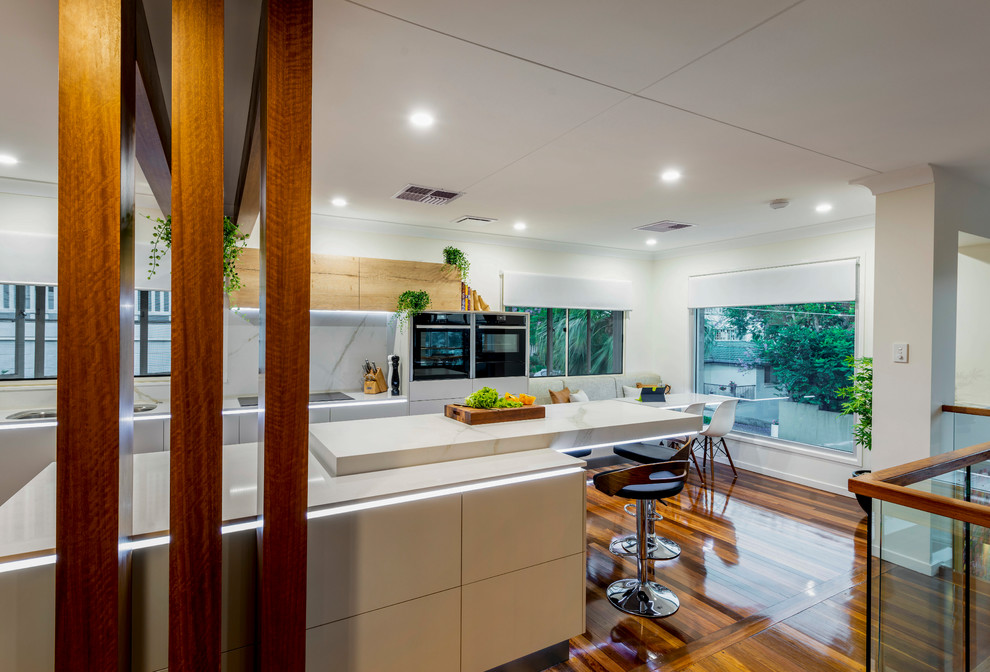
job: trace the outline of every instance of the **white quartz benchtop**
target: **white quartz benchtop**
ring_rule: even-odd
[[[325,408],[343,407],[369,403],[399,403],[409,401],[406,395],[393,396],[388,392],[373,395],[365,394],[359,391],[343,391],[353,399],[347,400],[319,402],[312,402],[307,405],[310,410]],[[54,419],[7,419],[11,415],[22,411],[37,410],[43,406],[37,406],[29,408],[13,408],[0,410],[0,425],[10,425],[22,427],[34,425],[50,426]],[[170,417],[170,405],[168,401],[148,401],[144,399],[137,399],[135,403],[158,403],[153,410],[135,414],[134,419],[138,422],[144,420],[161,419],[165,417]],[[232,415],[257,413],[258,406],[241,406],[237,397],[224,397],[222,405],[222,415]],[[55,404],[51,404],[43,408],[52,408]]]
[[[702,417],[669,410],[625,403],[621,399],[546,406],[546,418],[471,426],[438,414],[406,416],[310,425],[310,451],[330,474],[340,476],[538,449],[563,450],[603,446],[661,436],[694,433],[702,428]]]
[[[540,450],[411,467],[384,472],[332,477],[310,453],[308,501],[309,512],[326,512],[335,508],[377,501],[383,502],[393,497],[546,472],[584,466],[583,461],[552,450]],[[56,464],[52,463],[9,500],[0,506],[0,563],[9,556],[50,552],[55,546],[55,508]],[[164,535],[169,529],[169,464],[170,452],[134,455],[133,500],[133,535]],[[225,523],[256,519],[259,511],[257,499],[257,443],[224,446],[223,463],[222,518]]]

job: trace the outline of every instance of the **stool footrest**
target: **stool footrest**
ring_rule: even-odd
[[[632,615],[650,618],[656,618],[668,616],[676,612],[679,607],[679,599],[671,590],[657,583],[650,581],[640,581],[636,579],[621,579],[609,585],[606,591],[607,598],[614,607],[624,612]]]

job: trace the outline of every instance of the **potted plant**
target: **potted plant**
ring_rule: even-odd
[[[240,233],[238,226],[226,215],[223,219],[223,290],[227,296],[243,287],[236,269],[236,263],[247,245],[246,240],[248,236]],[[148,279],[152,278],[157,271],[165,250],[170,249],[172,240],[171,218],[169,214],[165,219],[146,217],[156,223],[152,236],[152,248],[149,258],[151,264],[149,270]]]
[[[854,442],[865,450],[872,450],[872,398],[873,364],[872,358],[868,357],[856,358],[850,356],[845,360],[853,369],[852,384],[837,391],[837,395],[847,399],[842,405],[841,415],[853,415],[857,418],[853,428]],[[869,513],[870,498],[862,496],[857,494],[857,499],[865,512]],[[852,472],[854,477],[870,472],[869,468]]]
[[[400,331],[404,331],[405,324],[417,315],[421,313],[430,306],[431,300],[428,293],[423,290],[416,291],[412,290],[406,290],[400,294],[397,300],[396,308],[392,320],[398,323]]]
[[[457,270],[462,283],[467,284],[469,275],[470,263],[463,251],[453,246],[448,246],[443,249],[444,264]]]

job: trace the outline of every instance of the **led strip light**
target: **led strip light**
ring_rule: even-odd
[[[436,489],[411,494],[388,497],[370,501],[315,510],[307,512],[307,520],[428,499],[432,498],[545,479],[585,471],[582,467],[576,466],[529,474]],[[26,559],[0,563],[0,573],[54,564],[56,560],[55,553]],[[158,536],[122,542],[118,546],[120,553],[166,545],[170,543],[170,535],[166,534]],[[221,534],[227,534],[263,528],[263,517],[257,519],[236,523],[226,524],[221,527]]]

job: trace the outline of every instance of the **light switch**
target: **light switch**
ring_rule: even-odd
[[[908,353],[909,347],[907,343],[893,343],[893,363],[908,363]]]

